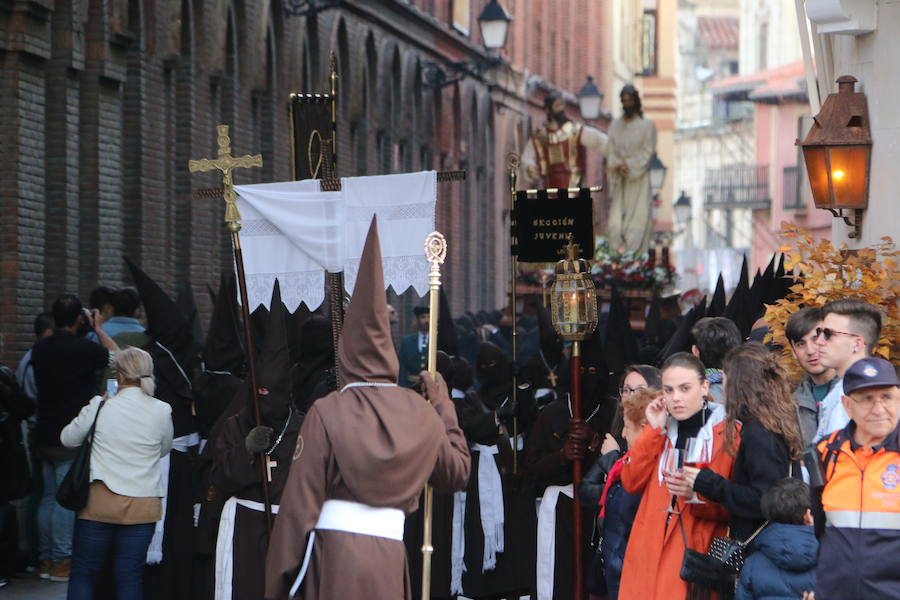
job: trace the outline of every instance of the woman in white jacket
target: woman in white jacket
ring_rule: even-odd
[[[79,512],[74,531],[72,567],[67,600],[92,600],[95,580],[108,554],[112,551],[118,600],[143,600],[142,584],[144,564],[156,521],[162,518],[162,484],[159,460],[171,450],[173,434],[170,406],[154,397],[153,363],[149,354],[137,348],[129,348],[116,354],[113,364],[119,391],[100,408],[102,397],[94,397],[62,431],[60,440],[65,447],[77,447],[84,441],[99,410],[92,448],[90,470],[90,491],[87,506]]]

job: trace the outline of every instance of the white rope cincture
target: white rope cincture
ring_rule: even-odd
[[[369,387],[398,387],[398,384],[394,383],[384,382],[353,382],[345,385],[340,391],[343,392],[350,388]]]

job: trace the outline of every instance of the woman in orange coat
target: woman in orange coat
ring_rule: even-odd
[[[629,493],[641,493],[642,497],[627,546],[620,588],[620,598],[630,600],[678,600],[689,598],[689,584],[680,578],[680,570],[685,550],[677,513],[669,512],[669,508],[680,513],[689,546],[693,551],[708,552],[713,537],[727,535],[729,515],[721,505],[699,497],[704,503],[687,503],[695,494],[681,477],[664,475],[660,460],[666,448],[684,448],[687,438],[698,438],[709,450],[709,468],[724,477],[731,477],[734,455],[725,450],[725,407],[706,402],[709,384],[706,379],[704,366],[694,355],[679,352],[666,360],[662,368],[663,398],[650,404],[647,409],[647,423],[631,451],[631,460],[622,471],[622,484]]]

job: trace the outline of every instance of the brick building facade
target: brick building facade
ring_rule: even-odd
[[[74,291],[84,298],[96,284],[127,285],[122,255],[137,261],[170,292],[190,284],[205,315],[209,308],[205,290],[231,262],[221,202],[196,198],[196,190],[220,185],[214,174],[188,174],[188,159],[215,155],[215,124],[230,124],[233,154],[262,153],[265,167],[236,172],[238,184],[289,179],[288,93],[327,90],[328,54],[336,53],[339,75],[338,172],[345,176],[429,169],[466,169],[467,182],[444,185],[439,189],[438,228],[447,234],[450,252],[444,275],[454,311],[497,307],[506,299],[508,192],[505,155],[520,148],[531,127],[538,100],[524,73],[533,61],[519,57],[542,21],[529,17],[529,29],[511,29],[506,64],[439,89],[428,86],[422,73],[430,64],[485,59],[475,20],[486,2],[347,0],[319,13],[295,18],[285,12],[286,0],[21,0],[0,3],[0,145],[5,162],[0,178],[0,360],[11,361],[31,344],[31,320],[61,293]],[[576,49],[584,13],[568,10],[557,28],[574,32],[556,37],[539,55],[563,53],[540,64],[547,72],[531,71],[552,87],[554,70],[564,70],[565,90],[574,94],[592,62]],[[523,0],[506,3],[513,16],[528,7]],[[403,315],[415,300],[405,296],[399,303]],[[598,52],[594,76],[602,68]],[[600,173],[598,158],[591,173]],[[567,56],[579,60],[570,68]]]

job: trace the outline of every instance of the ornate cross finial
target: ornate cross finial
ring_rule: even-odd
[[[237,195],[233,187],[232,171],[236,168],[262,167],[262,155],[246,155],[239,157],[232,157],[230,139],[228,133],[228,125],[218,125],[217,130],[218,151],[216,159],[189,160],[189,169],[190,173],[220,170],[223,174],[223,196],[226,203],[225,222],[229,224],[230,229],[239,230],[241,217],[236,204]]]

